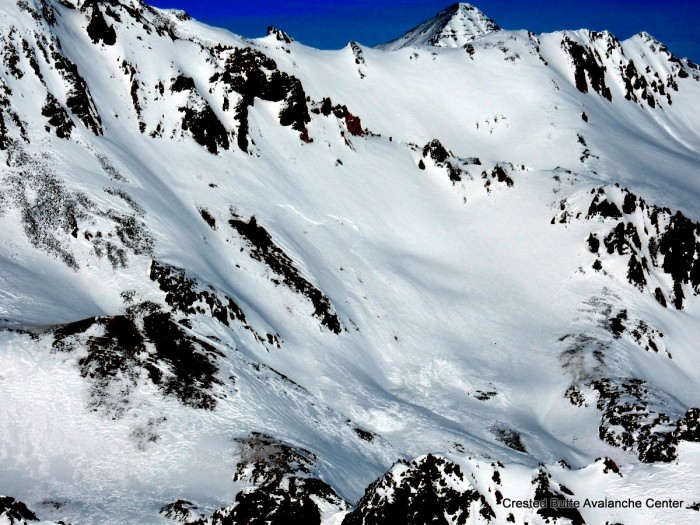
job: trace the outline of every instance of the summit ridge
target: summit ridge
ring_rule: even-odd
[[[468,3],[455,3],[437,14],[432,18],[420,24],[402,36],[378,47],[383,49],[394,50],[405,47],[425,45],[439,47],[461,47],[480,37],[497,31],[501,29],[493,20],[476,7]]]

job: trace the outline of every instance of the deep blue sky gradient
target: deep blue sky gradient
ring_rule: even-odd
[[[352,39],[368,46],[383,43],[399,36],[451,4],[451,0],[351,0],[331,1],[307,0],[145,0],[156,7],[183,9],[195,18],[208,24],[226,28],[237,34],[248,37],[264,36],[267,26],[273,25],[285,31],[304,44],[323,49],[340,49]],[[528,29],[536,33],[567,29],[579,29],[608,30],[622,40],[642,31],[646,31],[667,45],[674,54],[700,62],[700,0],[588,0],[568,1],[546,0],[473,0],[472,3],[505,29]]]

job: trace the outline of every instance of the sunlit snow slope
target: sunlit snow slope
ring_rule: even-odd
[[[700,69],[643,32],[622,42],[607,32],[571,31],[543,34],[504,30],[467,3],[452,6],[398,40],[374,49],[352,42],[341,51],[312,50],[272,27],[267,37],[251,41],[194,21],[182,12],[158,10],[134,0],[0,0],[0,495],[0,522],[253,524],[576,523],[693,524],[700,520],[700,178]],[[516,506],[514,502],[558,501],[543,508]],[[604,506],[607,502],[639,501],[640,508]]]

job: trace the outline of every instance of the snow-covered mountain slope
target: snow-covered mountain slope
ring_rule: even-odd
[[[644,33],[622,42],[609,33],[492,31],[455,46],[420,40],[382,50],[353,43],[338,51],[315,51],[272,28],[266,38],[250,40],[195,22],[182,12],[158,10],[136,1],[1,1],[0,119],[0,495],[0,519],[14,524],[37,519],[74,523],[547,523],[696,523],[700,506],[700,372],[698,368],[700,269],[700,125],[695,117],[700,98],[700,69]],[[541,508],[513,503],[553,498],[562,505]]]
[[[406,47],[416,46],[461,47],[477,38],[501,30],[498,25],[475,6],[465,3],[456,3],[439,13],[433,18],[421,24],[401,37],[388,43],[379,46],[379,48],[389,50],[396,50]]]

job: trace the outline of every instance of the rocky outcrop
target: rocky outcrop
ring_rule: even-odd
[[[264,263],[280,280],[275,283],[283,284],[292,290],[307,298],[314,306],[314,316],[320,319],[321,324],[334,333],[339,334],[345,329],[334,311],[329,299],[317,288],[301,275],[290,257],[275,243],[267,230],[257,222],[254,215],[247,222],[239,216],[234,214],[229,224],[246,242],[249,249],[250,256],[254,259]]]
[[[343,525],[382,525],[390,523],[400,523],[408,525],[420,525],[429,524],[446,525],[455,523],[464,524],[471,518],[470,523],[489,523],[495,516],[493,509],[481,493],[471,486],[459,465],[439,456],[430,454],[411,462],[399,462],[384,476],[369,486],[356,506],[343,520]]]
[[[217,377],[218,368],[216,362],[222,354],[208,342],[191,334],[187,329],[186,323],[182,324],[170,313],[163,311],[154,303],[143,303],[129,308],[125,315],[89,318],[53,329],[53,349],[62,352],[87,352],[77,362],[81,375],[91,383],[89,408],[114,418],[121,418],[130,408],[131,392],[143,374],[164,395],[173,396],[186,406],[211,410],[216,406],[216,398],[211,388],[221,382]]]
[[[616,186],[594,188],[585,219],[591,221],[601,221],[605,228],[601,231],[591,232],[588,238],[589,249],[594,253],[601,255],[600,237],[608,256],[627,258],[626,280],[641,291],[652,294],[663,307],[670,303],[677,309],[683,309],[686,294],[700,295],[700,224],[693,222],[680,211],[673,212],[668,208],[652,205],[625,188]],[[553,219],[553,223],[569,222],[572,217],[580,218],[581,214],[571,210],[565,201],[562,212]],[[669,276],[671,284],[655,279],[651,271],[655,269],[660,270]],[[604,268],[604,257],[600,267]]]
[[[39,520],[35,513],[28,508],[26,504],[11,497],[4,496],[0,496],[0,519],[10,525],[24,525],[28,522],[37,522]]]
[[[311,452],[268,435],[254,432],[246,437],[237,439],[239,460],[233,477],[234,481],[247,483],[250,487],[238,492],[233,505],[215,511],[210,517],[187,522],[191,525],[288,525],[294,523],[313,525],[320,525],[322,512],[332,511],[337,512],[347,509],[348,505],[332,488],[319,477],[315,467],[317,457]],[[192,515],[192,503],[180,501],[162,508],[161,513],[169,513],[174,516]]]
[[[212,50],[225,61],[223,71],[215,73],[209,80],[214,84],[222,83],[229,93],[234,92],[240,95],[235,117],[239,124],[237,142],[242,151],[248,151],[249,142],[248,135],[248,113],[256,98],[274,102],[284,102],[279,114],[279,121],[282,126],[289,126],[300,133],[301,139],[308,142],[310,139],[306,125],[310,121],[305,92],[299,79],[279,70],[275,61],[259,51],[249,48],[231,48],[219,47]]]

